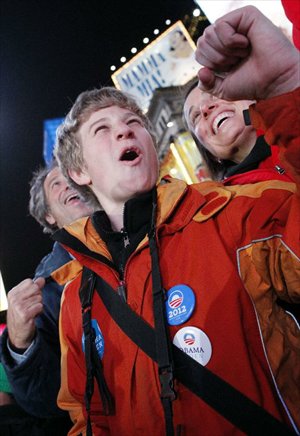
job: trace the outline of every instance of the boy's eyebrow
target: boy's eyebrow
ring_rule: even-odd
[[[100,122],[105,122],[109,121],[109,118],[107,117],[102,117],[93,122],[89,127],[88,132],[90,132],[93,127]],[[129,112],[124,113],[122,117],[124,119],[125,119],[131,116],[136,116],[140,119],[142,118],[133,112],[131,111],[127,111]]]
[[[92,123],[89,127],[88,131],[90,132],[93,127],[100,122],[107,121],[108,119],[107,117],[103,117],[99,119],[98,119]]]

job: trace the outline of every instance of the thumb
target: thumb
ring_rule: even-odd
[[[211,91],[211,90],[214,86],[215,80],[216,78],[213,71],[206,67],[202,68],[201,68],[198,73],[199,83],[198,85],[201,90],[206,91]]]
[[[207,92],[219,98],[224,98],[222,85],[225,77],[225,74],[218,74],[214,72],[208,68],[204,67],[199,70],[198,75],[199,80],[198,85],[198,86],[202,91]]]
[[[33,282],[38,285],[38,286],[41,290],[45,285],[46,281],[43,277],[38,277],[34,279],[33,278]]]

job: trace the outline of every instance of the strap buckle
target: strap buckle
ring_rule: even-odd
[[[171,368],[161,368],[159,372],[159,376],[161,387],[161,398],[164,399],[168,399],[173,402],[176,398],[176,394],[173,387],[173,372]]]

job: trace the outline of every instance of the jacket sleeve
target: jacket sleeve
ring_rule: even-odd
[[[300,183],[300,88],[288,93],[258,103],[249,108],[252,125],[257,129],[262,129],[265,133],[265,138],[269,145],[276,144],[280,146],[280,151],[279,158],[290,171],[298,185],[298,190]]]
[[[277,143],[281,148],[282,155],[292,171],[297,184],[272,180],[250,185],[228,187],[234,198],[227,206],[224,213],[218,217],[220,233],[226,247],[234,247],[238,271],[255,313],[258,329],[257,333],[261,339],[264,351],[278,392],[282,396],[286,409],[299,427],[300,405],[300,361],[299,344],[300,340],[299,323],[300,291],[300,199],[299,194],[300,172],[299,89],[288,94],[258,103],[251,110],[251,119],[256,128],[261,128],[266,131],[268,143]]]
[[[236,226],[230,226],[230,230],[236,243],[238,265],[243,282],[252,288],[252,298],[258,300],[261,289],[271,289],[280,299],[293,303],[300,303],[300,198],[295,192],[300,185],[300,90],[299,88],[292,92],[264,101],[262,101],[251,107],[250,112],[252,123],[255,127],[265,129],[267,142],[279,144],[282,157],[288,164],[297,183],[297,189],[294,184],[271,181],[250,186],[238,187],[233,187],[235,194],[235,207],[228,208],[227,223],[234,222]],[[242,205],[247,205],[244,209]]]
[[[57,396],[60,384],[60,350],[58,330],[58,317],[59,313],[62,288],[54,282],[50,282],[43,290],[43,297],[44,311],[36,320],[37,331],[34,344],[27,358],[20,364],[15,363],[10,354],[7,345],[7,331],[2,335],[1,342],[2,354],[1,359],[11,385],[15,399],[23,409],[32,415],[42,418],[59,417],[67,414],[59,409],[57,405]]]

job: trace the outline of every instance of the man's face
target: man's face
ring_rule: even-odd
[[[44,182],[44,190],[48,206],[50,211],[46,217],[46,220],[51,224],[55,224],[60,228],[84,216],[90,215],[93,211],[90,207],[79,198],[78,194],[74,189],[69,187],[67,181],[57,166],[48,173],[48,174]]]
[[[150,134],[145,128],[142,120],[129,109],[112,106],[93,112],[90,116],[81,126],[78,133],[78,139],[82,145],[85,167],[79,172],[70,171],[71,176],[78,184],[89,184],[104,209],[108,213],[117,213],[126,201],[141,193],[149,191],[156,183],[158,176],[158,163],[157,154]]]
[[[215,157],[223,159],[229,159],[238,162],[244,159],[250,152],[255,142],[256,134],[252,126],[245,126],[243,115],[243,110],[248,108],[254,101],[246,100],[242,100],[229,102],[212,96],[196,87],[191,91],[186,100],[184,106],[184,115],[190,130],[198,139],[204,147],[212,153]]]

